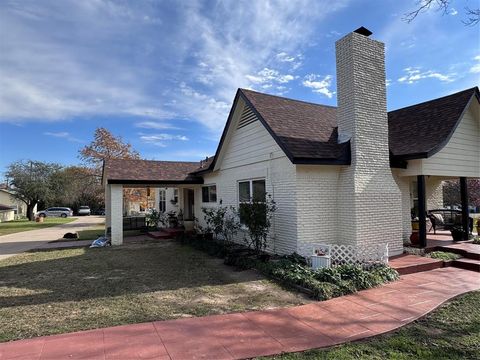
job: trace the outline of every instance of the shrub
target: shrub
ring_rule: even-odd
[[[271,219],[276,210],[276,206],[270,195],[268,195],[265,200],[253,199],[249,202],[240,204],[239,211],[239,215],[243,223],[247,229],[248,237],[247,236],[243,239],[248,247],[255,249],[256,253],[259,254],[266,249],[269,230],[271,226]]]
[[[473,240],[473,244],[477,244],[480,245],[480,236],[475,236]],[[480,230],[480,219],[477,226],[477,228],[479,228]]]
[[[444,261],[448,261],[455,260],[461,257],[460,255],[454,253],[448,252],[439,251],[435,251],[430,253],[426,256],[433,258],[434,259],[439,259]]]

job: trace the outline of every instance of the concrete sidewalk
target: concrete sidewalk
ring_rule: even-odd
[[[46,228],[21,232],[0,236],[0,261],[8,257],[36,248],[42,247],[50,241],[60,239],[67,232],[74,232],[87,229],[98,224],[103,223],[105,217],[99,216],[83,216],[85,217],[80,217],[72,222]]]
[[[0,344],[0,360],[25,359],[163,359],[167,360],[210,359],[241,359],[325,347],[372,336],[391,331],[415,320],[434,309],[447,300],[460,294],[480,289],[480,280],[476,272],[449,267],[402,276],[400,281],[347,296],[301,306],[274,310],[231,314],[129,325],[23,340]]]

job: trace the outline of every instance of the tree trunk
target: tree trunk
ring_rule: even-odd
[[[32,204],[27,204],[27,217],[29,221],[33,221],[34,219],[34,215],[33,211],[36,204],[34,203]]]

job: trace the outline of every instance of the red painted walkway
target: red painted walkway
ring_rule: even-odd
[[[18,341],[0,344],[0,359],[51,359],[207,359],[211,360],[226,359],[240,359],[330,346],[387,332],[402,326],[424,315],[452,297],[470,291],[480,289],[480,279],[478,273],[449,267],[402,276],[401,280],[378,288],[366,290],[356,294],[321,302],[295,307],[264,311],[231,314],[130,325]]]

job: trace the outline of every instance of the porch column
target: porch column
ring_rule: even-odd
[[[123,185],[119,184],[110,184],[111,190],[111,239],[112,245],[121,245],[123,242]]]
[[[464,235],[464,240],[468,240],[469,232],[469,221],[468,198],[468,193],[467,178],[465,177],[460,177],[460,188],[461,198],[462,220],[462,227],[464,232],[463,237]]]
[[[418,198],[418,202],[419,222],[419,244],[421,248],[425,248],[427,244],[426,237],[426,202],[425,179],[424,175],[417,175]]]
[[[111,230],[111,185],[107,184],[105,186],[105,235],[109,235]]]

